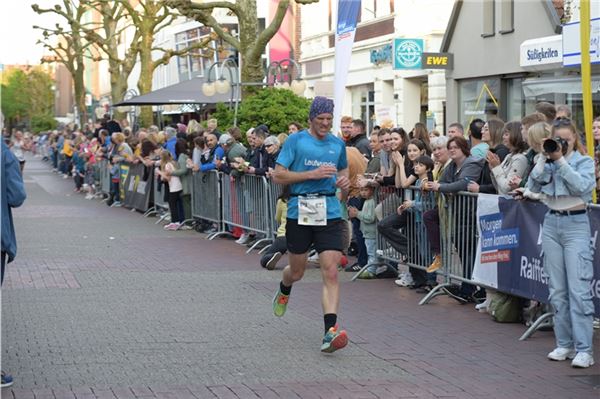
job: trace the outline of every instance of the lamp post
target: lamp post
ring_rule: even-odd
[[[132,105],[129,110],[128,112],[131,125],[133,133],[134,131],[135,133],[136,123],[137,123],[136,118],[136,106]],[[132,88],[126,91],[123,96],[123,101],[126,101],[131,99],[139,95],[138,91],[136,89]]]
[[[215,93],[224,94],[231,91],[230,106],[235,100],[234,107],[234,126],[237,126],[237,117],[240,93],[240,88],[239,69],[234,59],[228,58],[222,61],[218,61],[212,64],[207,73],[208,79],[202,86],[202,91],[205,96],[212,97]],[[212,79],[211,74],[214,68],[217,68],[218,74],[218,78],[215,80]],[[224,76],[225,69],[229,75],[229,82]],[[232,87],[233,85],[236,90],[231,90]]]
[[[269,77],[269,73],[274,70],[276,71],[274,75],[274,86],[284,89],[291,89],[297,96],[302,96],[306,88],[306,83],[302,78],[300,65],[292,59],[287,58],[277,61],[271,62],[267,68],[267,84]],[[296,78],[293,77],[293,70],[296,69]]]

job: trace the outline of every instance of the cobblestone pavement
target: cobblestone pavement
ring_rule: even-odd
[[[2,297],[2,367],[16,377],[14,387],[2,390],[3,398],[111,399],[142,398],[370,398],[600,398],[600,366],[578,371],[565,362],[548,362],[544,355],[553,348],[552,332],[540,332],[526,342],[517,341],[525,326],[493,323],[487,315],[476,312],[471,305],[461,306],[451,299],[440,296],[428,305],[418,306],[419,295],[410,290],[396,287],[391,280],[350,282],[348,273],[342,273],[340,322],[350,335],[349,347],[332,355],[321,355],[322,317],[320,306],[320,270],[310,267],[303,281],[294,286],[287,315],[280,319],[273,316],[270,303],[282,272],[261,270],[256,254],[244,255],[245,248],[225,239],[210,241],[194,231],[165,232],[154,220],[122,208],[109,208],[97,200],[89,201],[72,192],[72,182],[50,172],[48,166],[33,158],[27,163],[25,177],[28,194],[27,204],[14,212],[20,250],[16,261],[8,266]],[[596,333],[595,348],[600,341]]]

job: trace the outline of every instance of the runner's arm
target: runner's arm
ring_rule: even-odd
[[[288,185],[302,182],[308,180],[316,180],[330,177],[335,174],[335,167],[329,166],[322,166],[316,169],[310,170],[309,171],[295,172],[289,170],[280,164],[277,164],[272,177],[275,183]],[[347,175],[347,169],[346,171],[346,177]]]

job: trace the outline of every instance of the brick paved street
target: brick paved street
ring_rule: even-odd
[[[320,270],[310,267],[303,281],[294,286],[287,314],[281,320],[272,315],[271,299],[282,272],[263,270],[258,264],[258,254],[245,255],[244,248],[227,239],[205,240],[204,235],[191,231],[169,232],[154,224],[156,220],[122,208],[109,208],[98,200],[88,201],[73,192],[73,183],[51,173],[47,165],[31,158],[26,167],[27,204],[14,212],[19,245],[18,259],[10,265],[2,292],[2,368],[13,374],[15,385],[2,391],[2,398],[110,399],[145,398],[507,398],[600,398],[600,365],[584,370],[572,369],[567,362],[550,362],[544,358],[554,345],[552,332],[540,332],[526,342],[517,341],[525,328],[519,324],[498,324],[469,305],[462,306],[443,296],[424,306],[418,306],[419,294],[395,286],[392,280],[350,282],[348,273],[343,273],[340,321],[351,337],[348,348],[329,356],[319,353],[322,330]],[[600,361],[600,333],[595,332],[596,361]]]

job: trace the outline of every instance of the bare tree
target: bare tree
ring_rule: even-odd
[[[182,14],[194,19],[206,26],[211,27],[220,38],[238,51],[241,57],[241,80],[247,82],[259,82],[263,80],[264,74],[261,58],[268,43],[278,30],[285,16],[291,0],[280,0],[275,15],[269,25],[260,33],[259,29],[256,0],[238,0],[234,2],[222,1],[212,1],[194,2],[190,0],[167,0],[166,3],[175,8]],[[215,8],[227,9],[231,13],[237,16],[239,28],[239,37],[234,36],[220,25],[212,14]],[[308,4],[318,2],[318,0],[294,0],[299,4]],[[252,87],[245,86],[245,91],[252,90]]]
[[[164,1],[157,1],[151,0],[139,1],[136,8],[127,0],[117,0],[127,12],[129,17],[136,28],[137,40],[134,44],[140,63],[140,76],[138,82],[138,88],[141,95],[152,91],[152,79],[154,70],[160,66],[168,64],[171,57],[187,55],[191,51],[195,49],[208,48],[209,43],[214,40],[215,36],[208,36],[182,50],[166,49],[154,46],[154,40],[156,33],[173,23],[180,15],[169,9]],[[142,107],[140,123],[143,127],[152,124],[152,114],[151,107]],[[156,51],[161,52],[162,56],[154,60],[151,54]],[[204,56],[211,56],[210,51]]]
[[[54,28],[47,28],[34,26],[35,29],[41,29],[44,39],[37,41],[55,55],[54,60],[64,65],[70,73],[73,79],[74,85],[74,93],[75,103],[79,112],[79,125],[82,126],[82,123],[87,120],[87,111],[85,103],[84,66],[84,58],[90,44],[84,38],[82,32],[82,17],[89,9],[88,4],[84,1],[74,4],[68,0],[63,0],[63,5],[57,4],[52,8],[46,9],[41,8],[36,4],[32,4],[32,8],[37,14],[53,13],[65,19],[70,30],[65,30],[58,22]],[[58,40],[58,44],[50,44],[50,37]]]

